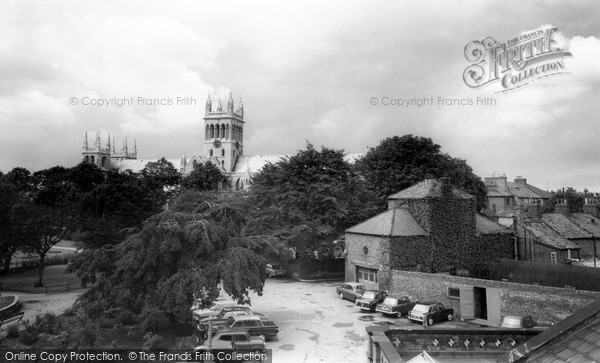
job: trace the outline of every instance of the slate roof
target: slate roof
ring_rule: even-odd
[[[426,179],[416,184],[397,193],[390,195],[387,199],[414,199],[437,198],[442,197],[442,181],[435,179]],[[452,195],[453,199],[474,199],[475,197],[467,193],[456,188],[452,187]]]
[[[523,226],[524,229],[535,237],[536,237],[538,243],[557,250],[574,249],[581,249],[577,245],[567,239],[562,237],[551,228],[544,223],[538,222],[533,222],[527,224]]]
[[[398,207],[396,208],[390,209],[380,214],[354,226],[346,230],[346,233],[363,234],[368,235],[394,237],[401,236],[427,235],[427,233],[414,218],[407,208],[403,207]]]
[[[547,199],[551,197],[551,193],[550,193],[526,183],[507,182],[507,188],[510,193],[518,197],[531,198],[543,198]]]
[[[508,191],[503,189],[496,185],[487,185],[487,196],[496,197],[510,197],[513,195],[508,192]]]
[[[274,164],[284,159],[291,155],[240,155],[237,160],[235,166],[233,170],[234,173],[243,173],[248,171],[249,168],[250,173],[254,173],[258,172],[268,163],[272,163]]]
[[[600,219],[596,218],[589,214],[581,213],[574,213],[569,216],[570,219],[580,227],[591,233],[595,237],[600,237]]]
[[[549,226],[561,236],[570,239],[587,239],[592,238],[592,234],[583,229],[576,224],[563,214],[555,213],[550,214],[542,214],[541,220]]]
[[[476,215],[476,232],[480,234],[497,234],[512,233],[512,229],[506,227],[478,213]]]
[[[518,362],[562,362],[579,363],[600,362],[600,298],[536,336],[530,339],[525,343],[517,347],[497,361],[501,363]]]

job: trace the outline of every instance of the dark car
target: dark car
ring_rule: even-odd
[[[336,288],[336,292],[341,299],[346,299],[355,302],[362,296],[365,291],[364,285],[360,283],[351,282],[347,282],[342,285],[337,287]]]
[[[410,310],[414,307],[415,303],[410,301],[408,297],[403,297],[399,298],[397,297],[387,296],[382,303],[378,304],[376,308],[376,311],[388,316],[394,315],[398,317],[408,314]]]
[[[368,290],[364,292],[361,298],[356,301],[356,306],[362,310],[375,311],[376,307],[379,303],[383,302],[388,295],[385,291],[377,290]]]
[[[413,308],[408,314],[408,318],[413,321],[421,322],[425,321],[427,326],[430,326],[437,322],[451,321],[453,319],[454,309],[445,307],[442,303],[425,301],[427,302],[417,302]]]

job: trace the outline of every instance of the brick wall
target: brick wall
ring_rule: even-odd
[[[407,271],[391,270],[390,275],[390,295],[407,296],[412,300],[435,300],[455,309],[457,317],[460,313],[459,300],[447,298],[447,287],[457,288],[470,286],[499,288],[501,292],[501,314],[506,315],[531,315],[538,322],[544,324],[555,322],[564,318],[600,297],[600,293],[522,284],[469,278],[439,274],[431,274]]]
[[[388,278],[389,274],[389,262],[390,240],[386,237],[381,237],[361,235],[358,234],[346,233],[346,248],[347,252],[346,261],[346,272],[345,277],[346,281],[356,281],[355,274],[356,270],[355,266],[360,266],[379,270],[379,280],[380,286],[389,286]],[[364,252],[366,246],[367,253]]]

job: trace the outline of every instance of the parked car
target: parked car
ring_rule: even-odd
[[[382,303],[378,304],[376,308],[376,311],[389,316],[394,315],[400,317],[409,313],[409,311],[413,309],[415,302],[411,302],[408,297],[403,297],[399,298],[397,297],[387,296]]]
[[[286,274],[286,270],[278,264],[273,263],[270,263],[266,264],[266,270],[265,272],[268,277],[284,276]]]
[[[273,321],[267,320],[255,315],[246,315],[242,316],[234,316],[230,317],[225,325],[221,329],[234,329],[241,328],[247,330],[251,336],[261,336],[267,338],[273,337],[277,335],[279,331],[279,329]]]
[[[530,316],[522,316],[524,317],[516,316],[505,316],[502,322],[501,327],[508,328],[532,328],[537,326],[537,322]]]
[[[453,320],[454,309],[445,307],[442,303],[425,301],[427,302],[417,302],[408,315],[408,318],[413,321],[421,322],[422,324],[425,319],[427,326],[430,326],[437,322],[449,321]]]
[[[218,356],[217,352],[258,353],[264,352],[266,348],[265,338],[252,336],[244,329],[232,329],[219,332],[213,336],[212,342],[206,340],[194,349],[199,354],[205,353],[209,351],[209,347],[212,354],[217,357]]]
[[[379,290],[368,290],[364,292],[361,298],[356,301],[356,305],[362,310],[367,310],[373,312],[378,304],[383,302],[386,297],[388,296],[387,292]]]
[[[211,317],[217,316],[221,311],[226,310],[233,310],[241,306],[234,302],[215,302],[210,308],[206,309],[198,309],[193,311],[192,314],[193,319],[199,321]],[[242,306],[242,308],[246,308],[249,309],[249,307]]]
[[[212,331],[214,332],[228,325],[231,317],[238,316],[258,316],[261,320],[265,321],[269,320],[263,314],[252,312],[249,307],[245,307],[239,306],[240,309],[228,310],[222,310],[217,316],[206,318],[200,321],[197,321],[196,324],[197,333],[202,337],[206,336],[208,332],[209,326],[212,327]]]
[[[352,282],[347,282],[342,285],[337,287],[336,288],[336,292],[341,299],[346,299],[355,302],[364,294],[365,288],[363,284]]]

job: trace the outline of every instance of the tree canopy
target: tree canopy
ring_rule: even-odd
[[[486,204],[486,192],[485,185],[478,176],[473,173],[472,169],[464,160],[452,157],[447,154],[441,152],[441,147],[429,138],[410,135],[387,137],[376,147],[369,150],[365,156],[357,161],[355,165],[358,172],[367,182],[369,186],[379,197],[383,202],[390,195],[409,187],[425,179],[434,178],[449,177],[452,184],[456,187],[474,195],[477,199],[478,210],[482,210]]]
[[[258,234],[270,234],[288,241],[289,246],[301,249],[314,248],[322,241],[332,241],[347,228],[375,214],[375,195],[370,192],[365,183],[353,170],[352,166],[345,160],[344,150],[335,150],[323,147],[319,152],[309,143],[306,149],[275,164],[268,164],[252,178],[252,187],[249,194],[249,203],[252,207],[250,220],[247,228]]]
[[[210,162],[205,163],[198,163],[194,165],[194,170],[184,177],[181,184],[183,188],[199,191],[216,191],[219,189],[219,185],[230,185],[230,179],[224,174],[223,174],[219,168]]]

